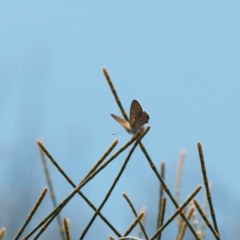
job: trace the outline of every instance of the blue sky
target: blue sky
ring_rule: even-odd
[[[0,189],[2,201],[6,204],[8,209],[15,209],[17,196],[19,207],[23,206],[24,199],[18,197],[28,193],[31,196],[15,225],[19,227],[46,184],[36,142],[39,137],[43,139],[46,147],[77,184],[117,137],[120,147],[132,137],[125,132],[114,137],[112,133],[123,130],[111,117],[110,113],[121,116],[102,72],[103,67],[107,68],[127,113],[133,99],[137,99],[149,114],[151,130],[143,141],[157,167],[163,159],[166,163],[166,182],[171,190],[174,190],[176,168],[180,150],[185,148],[187,152],[183,173],[181,202],[187,197],[202,180],[196,145],[198,141],[202,142],[207,168],[208,177],[213,186],[213,200],[223,237],[233,237],[237,227],[230,224],[236,221],[239,211],[237,204],[240,198],[239,184],[239,126],[240,52],[239,11],[240,3],[235,1],[76,1],[1,1],[0,16],[0,84],[0,133]],[[122,191],[129,194],[139,210],[143,205],[149,207],[149,215],[147,221],[149,233],[153,232],[158,199],[158,182],[140,150],[137,149],[103,212],[122,233],[133,220],[132,214],[121,195]],[[83,190],[98,207],[127,154],[127,151],[113,163]],[[92,211],[77,198],[63,211],[63,216],[69,217],[72,221],[73,236],[78,237],[92,215]],[[49,164],[58,201],[62,200],[72,190],[50,163]],[[99,219],[94,226],[99,232],[99,236],[106,238],[111,232]],[[33,221],[32,229],[52,208],[49,198],[44,205],[44,210]],[[9,212],[9,219],[1,219],[0,225],[10,229],[14,214]],[[176,228],[173,223],[165,232],[166,236],[174,236],[172,230]],[[86,218],[80,227],[78,222],[84,212]],[[170,216],[174,209],[169,200],[168,207]],[[95,232],[91,231],[85,239],[93,239]],[[55,232],[57,227],[53,224],[48,231]],[[204,197],[200,194],[199,201]],[[225,228],[228,223],[229,231]]]

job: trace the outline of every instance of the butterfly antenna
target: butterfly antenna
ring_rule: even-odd
[[[111,135],[115,135],[125,131],[125,130],[115,133],[114,133]]]

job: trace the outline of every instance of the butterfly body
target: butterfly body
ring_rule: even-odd
[[[144,124],[148,122],[149,118],[149,116],[147,112],[143,110],[140,104],[137,100],[133,100],[130,109],[130,120],[128,121],[113,114],[110,115],[120,124],[124,127],[129,134],[134,134],[134,135],[141,129],[142,129]]]

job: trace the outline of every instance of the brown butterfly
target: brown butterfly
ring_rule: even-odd
[[[143,111],[142,107],[138,101],[137,100],[133,100],[130,109],[130,121],[126,121],[126,120],[119,117],[113,114],[110,115],[119,123],[124,127],[129,134],[135,134],[142,128],[144,124],[148,123],[149,117],[148,113],[145,111]]]

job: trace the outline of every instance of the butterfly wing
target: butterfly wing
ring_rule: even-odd
[[[120,124],[129,132],[131,132],[131,127],[129,122],[124,119],[121,118],[113,114],[110,115]]]
[[[132,126],[132,131],[134,134],[138,132],[142,127],[144,124],[148,123],[149,117],[148,113],[144,111],[143,111],[141,115],[135,122],[133,128]]]
[[[143,110],[140,104],[137,100],[133,100],[130,108],[130,124],[131,128],[134,128],[135,125],[137,120],[141,117]]]

